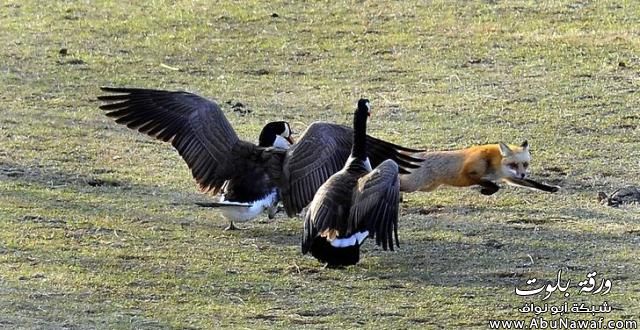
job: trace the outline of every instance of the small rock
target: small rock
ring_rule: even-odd
[[[63,56],[69,55],[68,54],[68,52],[67,48],[62,48],[59,50],[59,54]]]
[[[499,249],[503,247],[504,245],[504,244],[494,239],[488,239],[490,240],[486,241],[484,245],[488,247],[493,247],[491,248]]]
[[[613,207],[618,207],[624,204],[640,204],[640,190],[634,186],[629,185],[618,189],[609,195],[603,192],[598,192],[597,199],[601,204]]]
[[[76,65],[85,64],[85,62],[83,60],[79,59],[73,59],[68,61],[65,63],[72,65]]]
[[[232,110],[241,114],[241,115],[245,115],[252,112],[252,110],[245,108],[243,104],[239,102],[237,102],[237,103],[233,105]]]
[[[63,65],[79,65],[86,64],[83,60],[79,59],[69,59],[71,60],[63,61],[58,61],[58,64]]]
[[[87,180],[86,179],[86,184],[93,187],[99,187],[103,186],[112,187],[119,187],[121,184],[119,182],[111,180],[105,180],[97,178],[91,178]]]
[[[26,215],[22,217],[22,221],[42,221],[44,218],[40,216],[28,215]]]
[[[597,194],[597,199],[599,203],[606,203],[608,198],[608,196],[605,192],[599,191]]]
[[[249,70],[245,71],[245,73],[258,76],[267,75],[271,74],[269,70],[264,68],[260,68],[260,69],[253,70]]]
[[[10,171],[3,173],[8,177],[17,177],[22,176],[24,175],[24,171],[20,170],[15,170],[17,171]]]

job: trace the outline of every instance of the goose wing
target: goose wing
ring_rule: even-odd
[[[314,239],[317,235],[332,240],[341,235],[346,230],[352,191],[356,182],[355,178],[345,171],[341,171],[330,177],[318,190],[305,215],[304,224],[304,229],[302,243],[302,251],[305,255],[310,249]]]
[[[371,172],[366,175],[359,178],[356,187],[353,192],[352,201],[345,235],[349,235],[353,233],[368,231],[370,237],[375,238],[377,245],[381,245],[384,250],[394,250],[394,238],[397,246],[399,246],[397,231],[399,206],[399,189],[398,166],[393,160],[385,160]]]
[[[100,87],[105,92],[114,94],[99,96],[98,100],[107,102],[99,107],[106,112],[107,116],[114,118],[116,122],[165,142],[170,142],[176,148],[191,170],[194,177],[203,191],[219,192],[225,180],[234,176],[238,171],[234,164],[233,155],[243,148],[251,148],[251,144],[240,140],[218,105],[214,102],[194,94],[186,92],[128,88]]]
[[[298,213],[311,202],[318,188],[335,173],[342,169],[350,155],[353,142],[353,129],[346,126],[322,122],[317,122],[310,125],[295,145],[289,150],[283,166],[283,173],[284,179],[281,186],[281,193],[286,211],[289,216],[293,216]],[[413,169],[419,167],[423,159],[410,156],[404,152],[414,153],[418,151],[397,145],[367,135],[367,146],[371,166],[375,167],[387,159],[392,159],[399,165],[400,173],[408,173]]]
[[[411,172],[411,170],[418,168],[424,159],[411,156],[410,154],[423,152],[423,150],[409,148],[395,144],[367,135],[367,151],[372,167],[374,168],[381,164],[384,160],[391,159],[399,165],[399,173],[403,174],[407,174]]]
[[[319,188],[335,173],[343,168],[349,156],[353,137],[346,133],[345,127],[327,123],[312,123],[293,147],[288,152],[283,165],[283,174],[284,179],[281,191],[284,206],[289,216],[293,216],[297,214],[311,202]]]

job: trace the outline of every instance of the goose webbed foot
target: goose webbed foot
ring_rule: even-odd
[[[239,228],[235,226],[233,222],[231,220],[230,223],[224,230],[226,231],[235,230],[239,230]]]
[[[269,220],[273,220],[278,212],[279,211],[277,207],[273,207],[275,208],[269,208],[268,211],[268,218]]]
[[[279,205],[271,207],[268,210],[268,218],[271,220],[273,220],[278,213],[285,212],[285,208],[282,206]]]

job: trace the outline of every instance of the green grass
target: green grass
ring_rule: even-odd
[[[464,1],[399,2],[349,1],[324,2],[257,1],[153,1],[135,7],[123,1],[72,2],[7,1],[0,5],[0,235],[0,328],[265,328],[269,327],[370,328],[488,328],[489,319],[531,319],[517,310],[527,301],[542,303],[540,295],[526,300],[513,293],[530,278],[553,280],[560,268],[575,290],[566,302],[600,304],[605,300],[615,308],[604,319],[638,319],[640,284],[640,213],[637,206],[611,209],[596,202],[596,191],[610,192],[626,184],[638,184],[640,29],[640,4],[634,1]],[[171,147],[113,123],[100,112],[96,98],[102,85],[190,90],[219,101],[239,135],[254,141],[263,123],[286,118],[298,132],[315,119],[350,124],[350,115],[359,96],[372,99],[371,134],[408,146],[439,150],[499,141],[518,143],[528,138],[533,152],[532,177],[564,187],[557,195],[507,187],[489,198],[474,189],[448,189],[405,195],[400,222],[401,250],[385,253],[368,241],[360,265],[340,270],[325,269],[312,258],[300,255],[301,220],[279,216],[273,223],[262,218],[238,232],[224,232],[225,220],[218,214],[192,205],[209,197],[199,194],[185,164]],[[608,296],[575,295],[576,285],[591,271],[614,282]],[[225,101],[243,102],[252,112],[244,117],[232,111]],[[564,300],[557,291],[549,301],[560,305]],[[573,314],[570,319],[598,318]]]

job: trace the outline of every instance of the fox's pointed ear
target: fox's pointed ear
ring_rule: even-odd
[[[512,150],[509,147],[509,146],[502,142],[499,142],[500,151],[502,156],[505,157],[506,157],[512,154]]]
[[[529,150],[529,145],[527,140],[526,140],[521,144],[521,148],[522,147],[524,151],[528,152]]]

